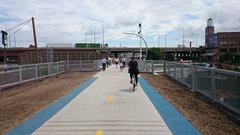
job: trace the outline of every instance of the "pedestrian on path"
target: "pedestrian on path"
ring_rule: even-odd
[[[102,68],[104,72],[106,68],[106,59],[104,57],[102,60]]]
[[[122,73],[123,67],[123,60],[120,60],[120,70]]]
[[[116,68],[118,68],[119,58],[116,58],[115,60]]]

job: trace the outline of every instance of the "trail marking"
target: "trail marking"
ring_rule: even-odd
[[[112,96],[108,96],[107,99],[107,100],[110,104],[112,101]]]
[[[103,131],[101,130],[97,130],[96,135],[103,135]]]

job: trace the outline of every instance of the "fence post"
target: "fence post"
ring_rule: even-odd
[[[176,79],[176,63],[172,63],[174,64],[174,79]]]
[[[36,79],[37,77],[38,79],[38,67],[36,63],[35,68]]]
[[[57,73],[59,73],[59,62],[55,63],[57,64]]]
[[[166,62],[164,60],[163,62],[163,71],[166,75],[166,68],[165,65],[166,67]]]
[[[165,62],[166,69],[165,69],[168,76],[169,76],[170,72],[169,63],[167,62]]]
[[[154,72],[154,61],[152,59],[151,63],[152,69],[152,75]]]
[[[19,81],[21,84],[22,80],[22,68],[23,67],[19,66]]]
[[[65,61],[63,62],[64,64],[64,71],[67,72],[69,68],[69,61]]]
[[[216,100],[216,89],[215,80],[214,73],[215,75],[214,70],[212,67],[211,72],[211,89],[213,93],[213,99]]]
[[[80,59],[79,64],[80,71],[82,71],[82,59],[81,61]]]
[[[197,85],[196,80],[198,80],[194,77],[196,77],[196,70],[194,66],[192,66],[192,89],[194,93],[195,91],[197,86],[195,85]]]
[[[183,73],[183,68],[184,68],[183,64],[181,64],[181,80],[183,84],[184,80]]]
[[[98,64],[97,60],[94,60],[95,66],[95,70],[98,71]]]
[[[47,67],[48,65],[48,75],[50,75],[50,63],[48,63]]]
[[[65,60],[65,71],[69,71],[70,66],[69,63],[70,63],[68,59],[66,62]]]

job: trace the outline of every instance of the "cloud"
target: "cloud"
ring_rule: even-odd
[[[143,35],[151,46],[157,46],[157,34],[161,34],[161,43],[164,44],[164,35],[168,32],[168,46],[176,46],[182,43],[182,29],[184,26],[186,42],[191,41],[197,41],[202,45],[204,42],[204,30],[206,26],[206,21],[209,17],[213,18],[216,31],[240,31],[240,17],[236,14],[240,12],[240,1],[236,0],[230,0],[226,1],[222,0],[199,0],[195,1],[191,0],[132,0],[128,1],[124,0],[80,0],[73,0],[69,1],[65,0],[60,1],[58,0],[23,0],[19,1],[15,0],[1,0],[0,11],[0,29],[5,29],[5,24],[8,28],[29,19],[33,16],[35,17],[38,42],[40,42],[40,46],[44,46],[48,42],[90,42],[91,38],[91,34],[95,30],[97,42],[102,42],[102,29],[103,23],[105,30],[105,41],[111,46],[118,46],[121,41],[124,45],[122,46],[133,45],[137,46],[139,43],[139,39],[133,36],[128,36],[121,34],[124,32],[139,32],[138,23],[141,22],[143,27]],[[16,35],[19,46],[28,46],[32,41],[32,35],[31,24],[28,24],[20,31]]]

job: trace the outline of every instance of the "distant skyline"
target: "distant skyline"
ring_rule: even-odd
[[[44,47],[48,43],[62,43],[91,42],[91,33],[95,32],[97,42],[102,44],[102,27],[104,24],[105,32],[105,43],[108,43],[112,47],[135,47],[139,46],[139,38],[134,36],[124,35],[123,32],[132,32],[136,33],[139,31],[138,24],[142,22],[142,29],[143,35],[150,47],[158,47],[158,32],[160,35],[160,47],[165,47],[165,35],[167,32],[167,47],[175,47],[183,42],[182,39],[183,28],[184,28],[185,38],[185,45],[189,47],[189,42],[193,41],[193,48],[197,45],[204,45],[204,37],[207,20],[209,18],[213,19],[215,28],[215,32],[236,31],[240,31],[240,17],[238,14],[240,11],[240,1],[238,0],[181,0],[118,0],[73,0],[69,1],[65,0],[60,1],[56,0],[0,0],[0,29],[4,30],[27,20],[35,16],[37,36],[39,46]],[[16,41],[17,47],[28,47],[31,42],[33,44],[32,35],[31,23],[25,26],[24,26],[22,30],[16,33]],[[12,46],[14,46],[14,39],[12,35]]]

